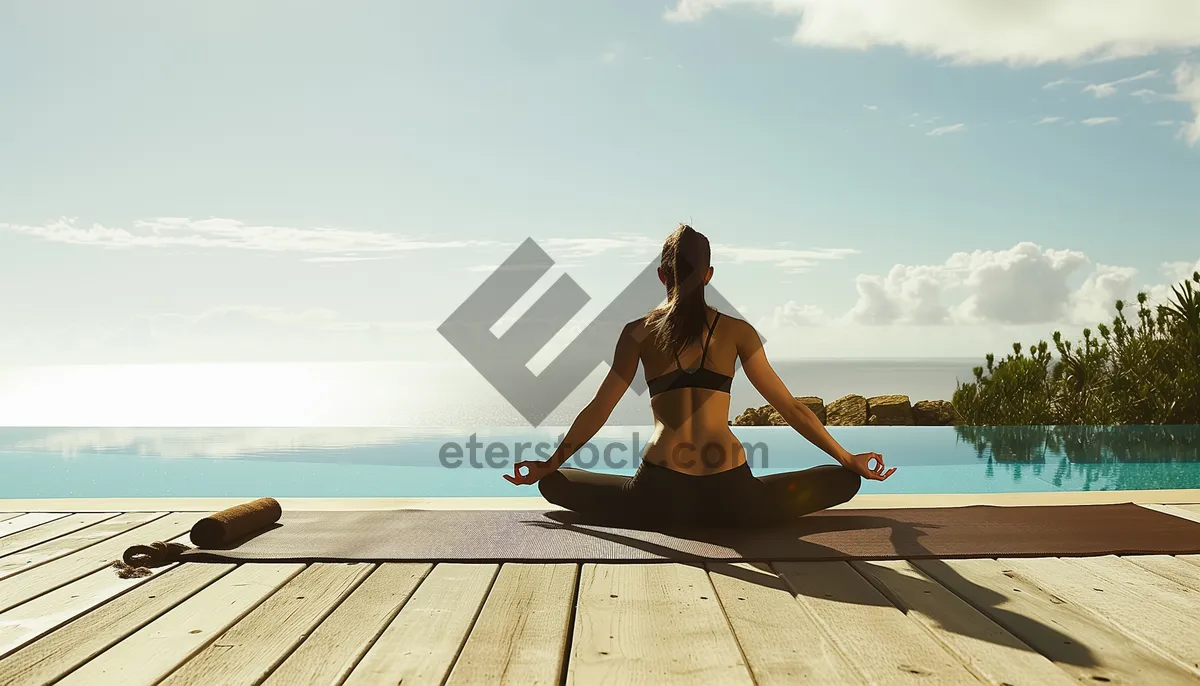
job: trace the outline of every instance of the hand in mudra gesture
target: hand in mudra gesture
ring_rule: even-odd
[[[554,472],[557,468],[554,464],[548,461],[526,461],[518,462],[513,465],[513,475],[506,474],[502,475],[506,480],[515,485],[532,485],[548,474]],[[523,468],[526,473],[521,473]]]
[[[888,478],[895,472],[897,468],[886,469],[882,456],[878,453],[872,452],[848,455],[843,465],[865,479],[882,481]],[[870,464],[874,462],[874,467]]]

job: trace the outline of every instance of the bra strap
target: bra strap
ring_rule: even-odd
[[[707,353],[711,339],[721,315],[720,311],[717,311],[713,321],[713,323],[709,329],[708,335],[704,344],[700,363],[700,367],[703,367],[706,359]]]

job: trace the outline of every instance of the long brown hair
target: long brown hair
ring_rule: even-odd
[[[660,266],[668,292],[666,303],[647,314],[646,323],[654,335],[657,346],[665,352],[677,354],[690,344],[699,340],[707,326],[707,306],[704,295],[704,280],[710,265],[711,253],[708,239],[688,225],[682,224],[669,235],[663,245]]]

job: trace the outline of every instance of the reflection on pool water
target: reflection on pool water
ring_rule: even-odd
[[[517,452],[523,460],[547,456],[565,429],[561,427],[509,429],[320,428],[248,429],[0,428],[0,498],[87,497],[354,497],[519,496],[537,495],[534,488],[512,486],[502,479]],[[848,450],[881,452],[897,473],[885,483],[865,482],[862,493],[972,493],[1200,488],[1200,426],[1143,427],[831,427],[831,432]],[[796,469],[832,462],[788,427],[735,427],[757,475]],[[578,467],[630,474],[651,431],[651,427],[608,427],[569,463]]]

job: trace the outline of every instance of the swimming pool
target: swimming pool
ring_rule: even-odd
[[[511,486],[501,478],[518,450],[526,460],[549,452],[565,428],[519,429],[509,428],[482,430],[377,428],[245,429],[0,428],[0,498],[203,497],[359,497],[536,496],[535,488]],[[1200,488],[1200,426],[1172,427],[831,427],[832,434],[851,451],[879,451],[898,472],[885,483],[865,482],[862,493],[978,493]],[[734,427],[758,475],[831,462],[788,427]],[[604,471],[631,474],[651,427],[608,427],[569,464]]]

